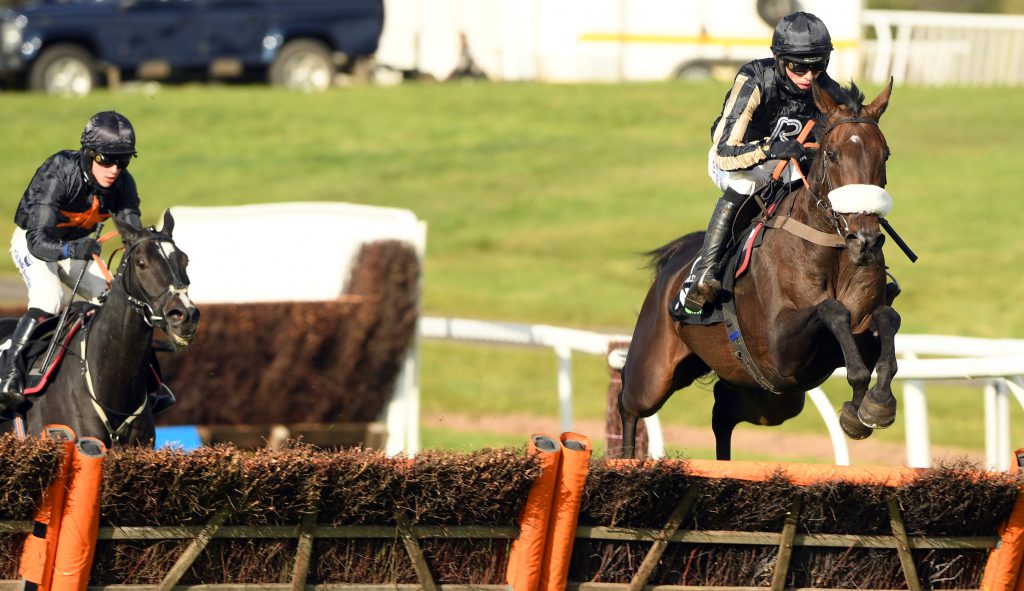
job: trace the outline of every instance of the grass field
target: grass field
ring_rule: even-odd
[[[726,86],[713,82],[628,85],[545,86],[526,84],[415,85],[347,88],[316,95],[293,94],[262,87],[178,87],[149,92],[100,93],[75,101],[17,93],[0,93],[5,141],[0,143],[1,236],[13,231],[13,209],[36,167],[56,149],[76,147],[81,127],[92,112],[113,108],[128,114],[137,127],[140,156],[131,166],[143,196],[144,220],[153,223],[162,209],[174,205],[220,205],[289,201],[343,201],[409,208],[429,223],[423,306],[426,314],[538,323],[629,333],[650,279],[640,254],[687,232],[703,229],[717,196],[705,173],[710,124],[719,110]],[[1024,285],[1017,273],[1022,255],[1019,165],[1022,144],[1015,130],[1024,129],[1024,91],[1003,89],[941,90],[897,87],[882,124],[893,152],[887,177],[897,205],[888,219],[922,258],[913,266],[894,246],[887,246],[888,263],[905,288],[896,306],[903,316],[903,332],[1024,339]],[[549,353],[426,342],[422,368],[424,411],[487,414],[518,411],[555,416],[554,356]],[[955,391],[931,398],[935,441],[980,449],[980,390]],[[602,417],[607,374],[601,359],[576,358],[576,412],[582,417]],[[711,396],[693,387],[667,403],[664,420],[707,425]],[[236,236],[232,241],[276,240],[294,256],[310,257],[299,228],[282,228],[277,236]],[[821,431],[820,421],[811,410],[783,429]],[[14,274],[12,262],[3,256],[0,272]],[[899,441],[898,427],[878,435]],[[833,384],[837,400],[847,396],[842,384]],[[1024,442],[1019,424],[1013,442]],[[865,88],[869,100],[881,89]]]

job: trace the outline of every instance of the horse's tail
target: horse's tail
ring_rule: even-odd
[[[680,237],[662,246],[647,252],[643,254],[648,258],[647,268],[652,270],[655,275],[659,274],[670,260],[692,244],[698,240],[702,240],[702,232],[695,232]]]

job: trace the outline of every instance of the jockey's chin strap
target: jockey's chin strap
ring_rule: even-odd
[[[131,271],[132,267],[128,262],[134,250],[144,242],[149,241],[168,242],[173,244],[173,239],[169,236],[162,234],[155,234],[134,242],[127,246],[123,256],[118,275],[119,279],[112,284],[112,290],[122,296],[129,304],[132,309],[141,316],[148,326],[159,328],[165,331],[167,327],[166,318],[163,314],[163,309],[169,299],[177,294],[186,294],[189,286],[179,277],[174,265],[172,265],[163,249],[158,249],[162,257],[167,261],[168,270],[171,275],[172,283],[155,298],[156,304],[141,286],[136,285],[137,290],[143,295],[143,299],[131,295],[128,291],[127,283],[130,279],[134,283],[134,276]]]

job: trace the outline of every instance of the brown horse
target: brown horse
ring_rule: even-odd
[[[668,314],[702,244],[702,232],[686,235],[650,253],[656,276],[640,311],[623,371],[623,386],[618,400],[623,427],[623,457],[633,457],[637,420],[657,412],[673,393],[713,370],[717,375],[712,421],[718,459],[730,459],[732,430],[741,421],[762,425],[778,425],[802,412],[806,391],[823,383],[839,367],[845,365],[853,396],[840,410],[840,422],[848,437],[862,439],[894,422],[896,405],[890,386],[897,369],[893,339],[901,322],[887,295],[880,217],[887,213],[892,200],[884,190],[889,150],[878,123],[888,104],[892,89],[893,82],[868,106],[856,85],[834,91],[835,97],[814,85],[813,96],[821,112],[816,128],[820,149],[807,175],[808,185],[788,194],[775,209],[790,218],[780,228],[768,228],[746,274],[737,280],[733,293],[739,326],[754,366],[763,376],[758,382],[733,352],[724,324],[694,325],[675,322]],[[878,374],[874,386],[869,389],[873,369]],[[792,233],[802,227],[805,238]]]

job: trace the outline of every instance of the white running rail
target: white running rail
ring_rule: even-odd
[[[933,335],[896,335],[896,350],[900,360],[897,378],[904,381],[902,411],[906,425],[907,466],[926,467],[931,465],[925,382],[955,382],[981,385],[984,391],[986,468],[1003,471],[1010,467],[1012,449],[1010,441],[1010,396],[1014,397],[1024,409],[1024,340],[1007,339],[999,340]],[[532,325],[456,318],[424,317],[420,320],[420,337],[428,339],[444,339],[495,345],[513,345],[552,349],[559,360],[557,378],[561,428],[565,431],[572,431],[572,352],[606,356],[612,367],[621,368],[627,353],[623,350],[608,352],[609,342],[628,342],[631,336],[595,332],[544,325]],[[820,388],[814,388],[808,395],[821,416],[829,432],[837,465],[848,465],[850,461],[846,438],[842,431],[832,404]],[[649,452],[652,457],[664,457],[664,443],[657,415],[646,420],[649,434]],[[845,378],[845,369],[839,368],[832,379]]]
[[[994,85],[1017,86],[1024,84],[1024,16],[914,11],[864,10],[863,21],[867,35],[864,42],[864,72],[873,83],[884,84],[892,75],[896,83],[935,86],[990,86]]]

